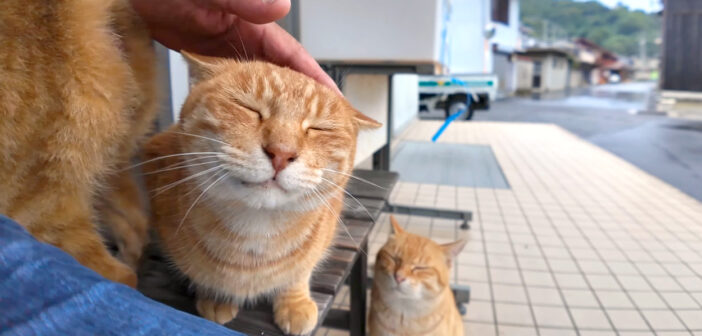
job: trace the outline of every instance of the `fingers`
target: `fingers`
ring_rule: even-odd
[[[257,24],[262,24],[272,22],[286,16],[290,9],[290,0],[210,0],[209,3],[214,6],[239,17],[249,22]]]

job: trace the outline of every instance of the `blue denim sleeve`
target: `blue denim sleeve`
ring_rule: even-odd
[[[91,270],[82,266],[70,256],[57,248],[37,241],[20,226],[6,217],[0,216],[0,335],[238,335],[243,335],[211,322],[173,309],[149,299],[129,287],[107,280]]]

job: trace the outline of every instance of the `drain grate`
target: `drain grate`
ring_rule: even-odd
[[[399,173],[401,181],[426,184],[436,184],[483,188],[510,189],[509,185],[495,156],[490,146],[480,145],[452,144],[411,141],[400,142],[394,153],[390,169]]]

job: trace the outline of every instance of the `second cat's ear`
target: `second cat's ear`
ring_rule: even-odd
[[[181,50],[180,52],[188,64],[190,86],[202,81],[209,79],[217,73],[217,69],[222,62],[220,58],[205,56]]]
[[[354,109],[354,119],[357,123],[358,124],[360,129],[376,129],[381,127],[382,123],[379,122]]]
[[[390,219],[392,230],[392,234],[403,233],[404,231],[404,230],[397,220],[391,214]]]
[[[443,250],[447,258],[447,263],[450,265],[453,259],[455,259],[465,246],[467,242],[464,238],[455,242],[444,244],[439,245]]]

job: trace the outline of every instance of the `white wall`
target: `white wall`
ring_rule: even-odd
[[[520,7],[519,0],[510,0],[509,25],[494,22],[496,33],[492,39],[486,40],[484,34],[488,24],[492,23],[491,0],[453,0],[451,4],[451,17],[449,22],[450,58],[449,66],[451,73],[494,73],[494,67],[492,45],[497,44],[499,50],[509,53],[513,52],[521,47],[519,35],[520,16]]]
[[[550,55],[548,55],[542,59],[543,63],[542,71],[542,91],[562,91],[567,87],[568,81],[568,63],[565,57]]]
[[[392,98],[393,104],[392,108],[393,124],[393,136],[397,136],[401,132],[415,119],[418,113],[419,104],[418,95],[418,76],[413,74],[399,74],[392,77]]]
[[[180,110],[187,97],[189,90],[189,81],[188,68],[186,62],[179,53],[171,50],[169,50],[169,65],[171,89],[171,105],[173,113],[173,121],[178,121]]]
[[[301,43],[313,57],[319,60],[349,60],[375,61],[379,60],[441,62],[441,32],[443,25],[443,0],[386,0],[382,1],[368,0],[300,0],[300,35]]]
[[[530,60],[521,59],[517,58],[515,62],[516,63],[517,91],[523,92],[527,92],[531,91],[533,82],[534,63]]]
[[[519,19],[520,11],[520,5],[518,0],[510,0],[509,15],[509,26],[495,21],[496,29],[496,33],[491,42],[498,45],[499,50],[506,52],[513,52],[520,47],[520,36],[519,32],[520,18]]]
[[[387,143],[387,111],[388,89],[388,76],[384,75],[372,75],[350,74],[344,77],[343,88],[343,94],[353,107],[368,116],[384,124],[381,128],[375,130],[363,131],[359,134],[355,162],[357,164],[369,158],[375,152]]]
[[[484,38],[484,30],[490,16],[490,0],[453,0],[451,3],[451,17],[448,24],[449,34],[449,68],[451,73],[488,73],[492,71],[491,60],[491,54]]]

